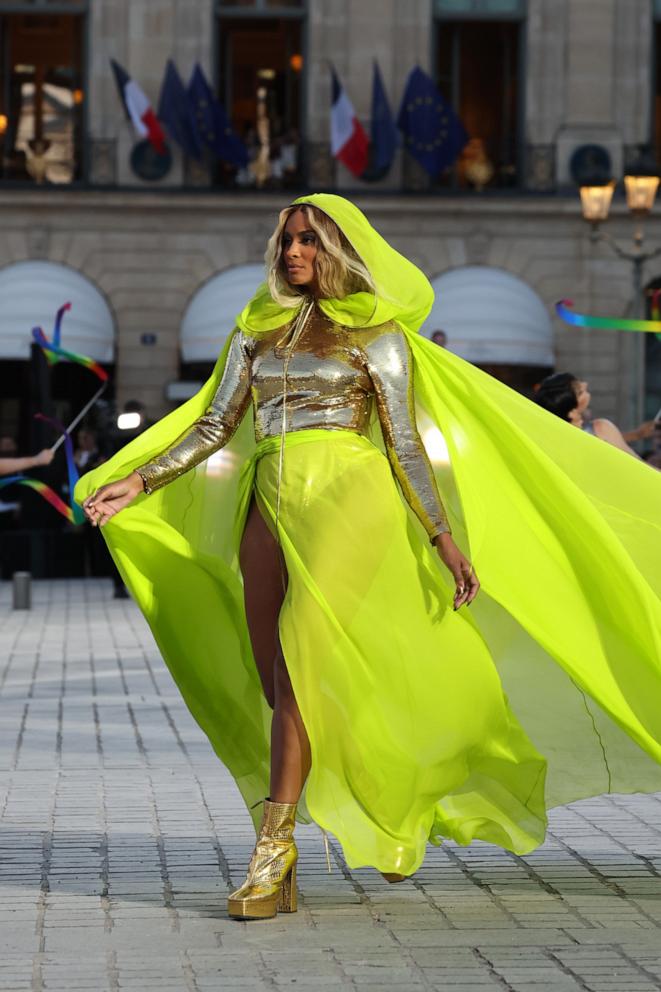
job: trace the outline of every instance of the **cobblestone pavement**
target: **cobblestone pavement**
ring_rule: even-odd
[[[320,833],[313,827],[299,829],[301,900],[298,914],[250,924],[227,919],[225,904],[227,890],[241,881],[255,837],[235,786],[188,713],[133,602],[113,601],[109,581],[35,582],[32,611],[12,612],[9,583],[0,584],[0,991],[15,990],[221,990],[340,989],[542,992],[646,992],[661,989],[661,796],[603,797],[553,811],[547,844],[525,859],[485,845],[434,847],[414,879],[391,887],[373,870],[349,871],[335,842],[333,871],[328,875]]]

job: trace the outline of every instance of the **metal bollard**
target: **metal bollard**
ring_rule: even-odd
[[[14,572],[12,577],[13,583],[13,610],[31,610],[31,573],[26,571]]]

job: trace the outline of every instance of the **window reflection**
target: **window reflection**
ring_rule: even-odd
[[[443,183],[470,189],[517,186],[520,176],[519,158],[521,119],[520,109],[521,95],[519,75],[522,21],[492,20],[471,20],[441,20],[438,24],[438,81],[441,92],[457,112],[469,135],[469,140],[452,173],[444,178]]]
[[[237,171],[225,166],[220,166],[218,178],[221,184],[239,187],[274,188],[296,186],[300,181],[302,168],[300,131],[302,74],[304,67],[302,48],[302,25],[300,19],[260,17],[248,19],[221,16],[219,23],[220,37],[220,93],[236,131],[248,149],[250,160],[248,167]]]
[[[38,183],[67,184],[81,178],[83,105],[84,99],[82,71],[83,15],[34,13],[0,15],[0,35],[4,40],[0,61],[0,140],[2,144],[0,175],[5,180],[32,181]]]

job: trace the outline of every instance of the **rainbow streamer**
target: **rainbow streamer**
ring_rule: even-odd
[[[661,308],[659,302],[661,298],[661,289],[654,289],[651,294],[651,312],[653,320],[661,320]],[[661,339],[661,334],[656,335]]]
[[[654,333],[661,338],[661,319],[648,320],[598,317],[574,312],[570,309],[574,302],[568,299],[563,299],[555,304],[556,313],[562,320],[571,325],[589,328]],[[658,314],[658,301],[655,314]]]
[[[70,301],[63,304],[56,313],[56,315],[53,333],[53,343],[56,347],[60,347],[61,331],[61,326],[64,313],[70,311],[72,307],[72,305]]]
[[[74,512],[71,507],[66,504],[54,490],[43,482],[21,475],[15,475],[0,479],[0,490],[12,484],[19,484],[24,485],[32,489],[38,493],[71,523],[79,523],[74,518]]]
[[[71,302],[66,302],[57,312],[53,332],[52,341],[49,341],[41,327],[32,328],[32,338],[43,350],[49,365],[53,365],[60,361],[67,361],[82,365],[91,371],[103,381],[108,380],[108,374],[99,363],[88,357],[62,348],[60,344],[62,319],[65,313],[71,309]]]
[[[78,524],[85,522],[85,515],[81,508],[77,505],[73,499],[73,494],[75,486],[79,479],[79,475],[74,458],[73,445],[71,437],[66,428],[58,421],[39,413],[34,416],[53,427],[64,439],[64,444],[68,478],[70,507],[72,512],[72,522]]]

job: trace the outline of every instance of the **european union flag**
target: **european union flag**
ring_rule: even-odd
[[[246,147],[233,130],[224,108],[215,97],[207,80],[200,66],[196,65],[188,87],[188,93],[193,109],[198,130],[202,140],[214,153],[217,157],[239,168],[245,167],[248,163],[249,157]]]
[[[168,60],[159,100],[158,112],[157,116],[167,128],[171,136],[180,146],[186,155],[200,161],[202,155],[202,144],[196,125],[191,104],[184,85],[173,61]]]
[[[378,64],[374,60],[371,117],[371,164],[375,171],[385,174],[391,165],[397,148],[400,142],[399,135],[382,80]]]
[[[407,81],[398,116],[397,123],[404,136],[405,147],[432,177],[436,176],[452,164],[468,141],[468,136],[460,120],[449,105],[445,103],[432,79],[417,66],[410,74]]]

